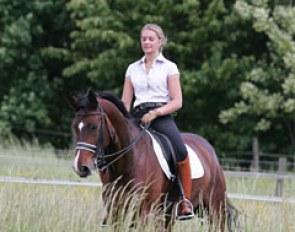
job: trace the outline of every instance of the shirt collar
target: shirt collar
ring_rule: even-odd
[[[156,63],[157,62],[164,62],[165,60],[165,58],[161,52],[157,58],[155,58]],[[143,56],[140,60],[139,59],[140,63],[144,63],[145,59],[145,56]]]

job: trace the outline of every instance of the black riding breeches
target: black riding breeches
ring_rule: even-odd
[[[176,155],[176,159],[178,163],[179,162],[183,161],[186,157],[188,153],[185,145],[178,129],[174,120],[173,116],[169,114],[170,115],[166,115],[158,117],[152,121],[150,126],[157,131],[167,136],[170,140]],[[151,109],[147,109],[140,111],[135,112],[135,118],[139,121],[145,113],[152,109],[150,108]]]

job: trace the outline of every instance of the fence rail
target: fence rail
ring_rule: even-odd
[[[284,168],[289,171],[295,171],[295,154],[282,154],[268,153],[260,151],[259,146],[259,142],[257,137],[254,137],[252,143],[252,151],[250,152],[241,151],[233,152],[225,152],[225,157],[220,157],[220,160],[223,166],[228,170],[247,170],[256,171],[276,170],[280,168],[280,164],[279,159],[285,159],[284,164]]]
[[[76,186],[95,187],[100,187],[103,185],[99,182],[79,182],[64,180],[56,180],[38,179],[34,179],[15,177],[0,177],[0,182],[9,183],[13,183],[32,184],[36,184],[57,185],[65,185]],[[266,196],[256,195],[246,194],[228,193],[227,196],[232,199],[247,200],[261,201],[270,202],[286,202],[295,204],[295,198],[287,198],[270,196]]]
[[[289,174],[285,173],[281,174],[277,173],[273,173],[257,172],[233,171],[224,171],[227,176],[243,177],[247,177],[258,178],[262,177],[274,179],[282,179],[286,180],[288,179],[295,180],[295,174]]]
[[[260,165],[272,165],[276,167],[276,168],[271,169],[272,171],[267,170],[267,172],[261,168],[256,163],[256,169],[252,162],[246,159],[241,159],[242,162],[253,165],[252,169],[246,169],[246,171],[240,167],[237,167],[239,163],[237,159],[222,159],[221,157],[221,162],[227,176],[245,177],[256,178],[269,178],[273,179],[276,183],[275,187],[274,192],[275,197],[282,197],[284,189],[284,182],[287,180],[295,180],[295,174],[289,174],[286,172],[290,169],[295,171],[295,169],[291,169],[294,165],[294,161],[292,164],[292,159],[283,157],[283,155],[279,154],[271,154],[261,153],[260,158],[271,157],[274,161],[262,161],[258,159]],[[51,148],[29,147],[28,150],[29,154],[32,154],[33,159],[29,159],[25,156],[20,154],[20,149],[25,149],[18,147],[6,147],[0,146],[0,157],[1,163],[5,165],[7,164],[11,165],[24,166],[51,166],[63,168],[70,168],[72,164],[72,152],[68,150],[55,149]],[[40,155],[41,151],[46,153],[49,152],[55,155],[60,158],[57,162],[48,162],[44,161]],[[239,153],[239,157],[248,156],[246,157],[252,156],[250,152],[244,152]],[[5,155],[7,151],[11,151],[12,149],[14,155]],[[229,163],[233,163],[233,166],[225,166]],[[234,155],[232,152],[230,155]]]

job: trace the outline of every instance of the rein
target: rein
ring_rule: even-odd
[[[119,156],[110,162],[109,163],[105,163],[102,167],[98,167],[98,165],[96,165],[98,171],[101,172],[105,171],[108,167],[112,165],[126,154],[131,150],[133,149],[133,148],[139,141],[142,137],[145,131],[144,129],[141,129],[139,136],[131,143],[124,148],[120,150],[110,154],[104,154],[104,158],[111,157],[119,155]],[[97,159],[96,160],[97,162]]]
[[[105,125],[105,114],[103,109],[101,105],[99,104],[98,103],[98,108],[99,112],[81,113],[76,113],[76,115],[88,116],[89,115],[100,115],[101,117],[100,133],[98,141],[96,147],[95,145],[83,142],[77,142],[76,145],[75,149],[78,150],[86,150],[91,152],[95,154],[94,160],[95,166],[98,172],[102,172],[104,171],[129,152],[140,140],[145,132],[145,127],[142,127],[138,136],[134,141],[125,147],[120,150],[117,151],[110,154],[105,154],[103,147],[103,145],[104,141],[103,136]],[[110,162],[106,162],[106,158],[113,157],[115,156],[119,156]],[[109,130],[108,126],[107,129]]]

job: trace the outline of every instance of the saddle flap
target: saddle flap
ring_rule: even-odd
[[[174,180],[175,178],[175,171],[176,165],[173,161],[172,154],[174,152],[172,147],[170,141],[164,141],[168,138],[157,132],[155,133],[152,132],[147,130],[147,133],[150,135],[152,142],[153,147],[158,160],[163,172],[165,173],[166,177],[170,180]],[[189,158],[190,162],[191,173],[192,179],[195,179],[203,177],[204,173],[204,168],[200,160],[198,155],[189,145],[185,144],[188,151]]]
[[[162,153],[170,168],[172,173],[175,174],[176,172],[176,158],[174,150],[172,145],[168,137],[165,135],[161,133],[154,130],[155,129],[150,129],[147,131],[149,131],[153,139],[158,143]]]

